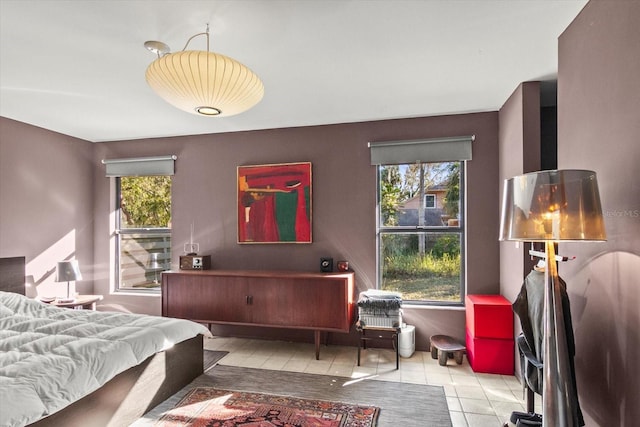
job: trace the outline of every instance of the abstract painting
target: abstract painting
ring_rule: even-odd
[[[312,211],[311,207],[312,185],[311,162],[241,166],[237,167],[238,243],[242,244],[263,243],[312,243]]]

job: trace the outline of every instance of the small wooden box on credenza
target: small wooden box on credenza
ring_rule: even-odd
[[[186,255],[184,256],[180,256],[180,270],[209,270],[211,267],[211,255]]]

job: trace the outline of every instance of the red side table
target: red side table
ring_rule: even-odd
[[[467,357],[474,372],[492,373],[510,375],[514,375],[514,344],[513,313],[511,303],[500,295],[468,295],[465,300],[466,306],[466,337]]]

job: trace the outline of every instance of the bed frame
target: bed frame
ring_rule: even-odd
[[[106,426],[121,427],[131,424],[147,412],[188,384],[203,373],[203,336],[199,335],[167,350],[149,357],[144,362],[121,373],[97,390],[63,409],[32,424],[39,427],[50,426],[91,426],[102,427]],[[0,258],[0,290],[25,295],[25,257],[15,257],[13,258]]]

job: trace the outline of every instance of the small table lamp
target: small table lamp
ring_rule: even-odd
[[[62,261],[57,263],[57,273],[56,282],[67,282],[67,299],[71,299],[69,282],[71,281],[82,280],[82,276],[79,267],[78,260],[71,260],[69,261]]]
[[[572,382],[565,327],[563,315],[554,244],[559,241],[605,241],[606,237],[597,181],[595,172],[584,170],[549,170],[517,176],[504,181],[500,240],[535,242],[545,242],[545,260],[546,258],[544,302],[543,418],[543,426],[579,426],[577,409],[573,402],[576,393]]]

